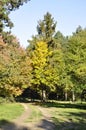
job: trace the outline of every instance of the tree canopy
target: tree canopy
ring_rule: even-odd
[[[14,10],[20,7],[24,3],[28,1],[29,0],[14,0],[16,1],[10,0],[6,0],[2,1],[0,0],[0,96],[7,97],[16,97],[20,95],[25,91],[23,90],[33,90],[36,94],[38,91],[38,96],[39,94],[43,101],[44,100],[49,97],[50,92],[51,93],[55,93],[56,99],[64,100],[73,100],[73,101],[79,97],[80,98],[82,91],[85,92],[86,86],[86,29],[82,29],[80,25],[76,30],[71,36],[65,37],[60,31],[56,31],[56,26],[57,22],[54,21],[54,19],[50,13],[48,12],[45,14],[43,20],[39,20],[38,22],[37,29],[37,33],[39,34],[32,36],[32,40],[28,40],[29,44],[29,46],[25,49],[20,46],[20,43],[16,37],[16,36],[12,35],[11,32],[4,32],[3,29],[5,26],[12,27],[11,25],[13,25],[10,19],[9,20],[9,15],[10,11]]]

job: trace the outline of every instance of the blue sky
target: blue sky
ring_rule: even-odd
[[[16,35],[19,40],[21,44],[21,46],[25,47],[29,45],[27,41],[29,39],[31,39],[31,36],[37,34],[36,28],[38,20],[43,20],[43,16],[48,12],[51,14],[55,21],[57,21],[57,26],[56,31],[58,31],[58,30],[66,36],[67,35],[71,35],[76,29],[80,24],[84,29],[86,26],[86,0],[31,0],[31,1],[26,4],[25,4],[18,9],[18,10],[11,12],[10,17],[13,23],[14,23],[14,28],[13,26],[12,32],[15,36]]]

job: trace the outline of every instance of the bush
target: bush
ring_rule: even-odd
[[[0,104],[7,103],[14,102],[14,98],[12,97],[0,97]]]

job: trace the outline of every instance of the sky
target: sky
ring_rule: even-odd
[[[43,20],[44,15],[48,12],[51,14],[54,19],[55,23],[57,20],[57,24],[56,31],[60,31],[64,36],[67,36],[72,35],[73,31],[74,33],[76,29],[79,25],[83,27],[81,28],[85,28],[86,26],[86,0],[30,0],[29,2],[25,4],[15,11],[12,11],[10,15],[10,18],[14,25],[13,29],[11,30],[14,35],[18,38],[22,47],[26,48],[26,47],[30,44],[26,41],[31,39],[32,35],[36,35],[37,33],[36,26],[37,28],[38,22],[39,20]]]

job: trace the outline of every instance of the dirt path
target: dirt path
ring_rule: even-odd
[[[51,117],[51,116],[48,112],[47,110],[46,112],[46,108],[38,107],[38,109],[42,112],[43,118],[40,122],[39,125],[42,129],[43,127],[43,130],[55,130],[55,125],[52,120]]]
[[[11,122],[6,122],[6,125],[3,125],[0,129],[1,130],[30,130],[28,126],[29,125],[23,122],[28,118],[31,111],[26,103],[21,103],[21,104],[24,108],[25,110],[23,114],[19,117]]]
[[[24,107],[25,110],[23,114],[21,116],[14,120],[15,123],[18,123],[21,124],[19,123],[23,124],[25,120],[30,116],[28,115],[32,112],[31,111],[29,108],[27,104],[23,103],[20,104]]]
[[[50,115],[48,114],[44,108],[38,107],[38,108],[42,113],[43,117],[41,121],[37,123],[26,123],[24,122],[29,116],[31,112],[31,109],[28,107],[29,105],[25,103],[20,104],[23,105],[23,106],[25,110],[23,114],[15,120],[14,120],[11,122],[7,122],[7,124],[3,126],[2,125],[2,129],[1,127],[0,130],[55,130],[55,125],[51,119]]]

